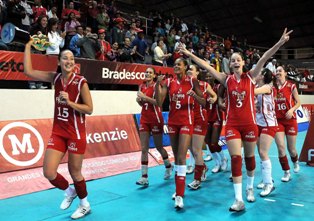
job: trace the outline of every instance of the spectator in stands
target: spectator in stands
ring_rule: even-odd
[[[55,5],[54,4],[48,12],[48,15],[47,13],[49,20],[51,18],[55,18],[59,20],[58,16],[57,15],[57,6]]]
[[[87,25],[91,27],[92,28],[92,32],[96,32],[98,30],[97,19],[98,9],[97,5],[97,1],[92,1],[92,3],[89,7],[87,17]]]
[[[110,17],[109,16],[107,13],[107,10],[105,5],[104,5],[100,7],[97,8],[99,8],[99,12],[96,17],[96,18],[98,25],[98,30],[101,29],[105,30],[105,31],[109,30]],[[109,33],[108,31],[107,33]]]
[[[20,0],[12,0],[14,1],[9,1],[7,7],[7,15],[6,22],[9,22],[20,28],[22,28],[22,18],[23,20],[26,16],[26,12],[23,6],[20,5]]]
[[[141,29],[137,29],[138,34],[134,41],[133,41],[131,46],[133,49],[135,53],[134,52],[134,57],[135,63],[139,63],[144,64],[145,59],[145,55],[149,53],[148,52],[149,48],[147,43],[145,39],[144,38],[144,31]]]
[[[25,14],[26,12],[25,18],[22,19],[22,29],[26,30],[27,31],[31,30],[30,29],[30,28],[32,21],[31,16],[33,15],[33,11],[31,7],[27,2],[27,0],[22,0],[20,3],[20,4],[25,10]]]
[[[215,53],[214,57],[211,61],[211,63],[215,66],[213,67],[217,70],[216,71],[220,72],[222,71],[221,66],[221,61],[222,63],[220,56],[220,54],[218,50],[216,50]]]
[[[81,25],[77,25],[79,26],[76,26],[76,32],[77,34],[73,36],[70,42],[69,48],[73,53],[75,57],[79,57],[81,56],[80,51],[80,47],[77,46],[77,42],[79,39],[84,37],[84,30],[82,26]]]
[[[230,50],[228,50],[223,58],[222,63],[222,71],[227,74],[230,74],[230,70],[229,66],[231,54]]]
[[[184,34],[188,33],[188,29],[189,30],[187,25],[182,19],[181,22],[181,30],[183,34]]]
[[[70,1],[67,8],[64,8],[62,11],[61,17],[63,20],[67,20],[69,16],[70,13],[73,12],[78,20],[81,17],[80,12],[74,9],[74,2],[72,1]]]
[[[230,50],[232,47],[232,43],[229,36],[224,40],[224,46],[226,51],[230,51]]]
[[[96,57],[97,52],[101,51],[100,50],[100,45],[98,39],[98,35],[94,33],[91,33],[91,27],[86,27],[86,30],[89,29],[89,31],[86,31],[86,35],[82,38],[80,38],[77,42],[77,46],[80,47],[80,53],[82,58],[84,58],[95,59]]]
[[[165,26],[165,29],[166,35],[170,35],[169,34],[172,28],[172,24],[170,19],[167,19]]]
[[[65,48],[68,48],[71,40],[72,38],[76,33],[76,26],[77,26],[81,25],[79,21],[78,22],[76,16],[74,12],[70,12],[68,15],[68,18],[65,24],[65,28],[64,29],[66,32],[65,44]]]
[[[272,72],[274,76],[276,73],[276,68],[277,60],[276,59],[272,59],[271,62],[269,62],[266,66],[266,68]]]
[[[105,35],[106,31],[103,29],[99,29],[98,32],[100,48],[100,51],[97,53],[96,58],[99,60],[105,61],[109,60],[107,56],[107,53],[111,51],[111,46],[109,42],[105,40]]]
[[[48,29],[47,25],[48,23],[48,19],[47,15],[40,15],[37,19],[36,23],[32,24],[32,25],[30,29],[30,35],[35,35],[42,34],[47,35],[48,33]]]
[[[168,51],[171,53],[173,53],[174,49],[174,46],[176,42],[176,38],[175,40],[176,33],[175,29],[172,28],[170,31],[171,32],[167,35]]]
[[[156,29],[158,33],[159,36],[161,36],[165,37],[166,33],[163,27],[162,28],[162,24],[163,23],[159,22],[158,21]]]
[[[120,45],[118,46],[123,46],[124,36],[125,38],[124,27],[124,19],[120,17],[114,19],[115,26],[112,28],[111,33],[111,39],[110,41],[112,45],[115,41],[116,42]]]
[[[161,66],[167,66],[167,62],[166,62],[168,58],[172,55],[171,53],[165,54],[162,49],[164,47],[164,43],[163,40],[159,40],[158,43],[158,44],[154,49],[154,56],[152,64],[154,65]]]
[[[36,80],[52,83],[55,85],[55,94],[54,98],[55,104],[55,112],[51,135],[45,153],[43,165],[43,174],[52,185],[64,191],[65,197],[60,206],[62,210],[68,209],[73,201],[77,196],[80,200],[79,206],[71,216],[72,219],[77,219],[86,215],[90,212],[91,208],[86,195],[88,195],[85,180],[81,172],[84,155],[86,148],[86,137],[85,114],[91,114],[93,111],[93,105],[91,96],[87,82],[84,77],[73,73],[73,69],[75,65],[74,57],[71,51],[67,50],[63,51],[58,58],[59,68],[59,72],[53,71],[51,72],[35,70],[32,65],[31,50],[32,40],[26,44],[24,54],[24,71],[25,75]],[[70,186],[68,181],[57,171],[59,165],[64,157],[66,152],[68,152],[68,169],[74,184],[75,189]],[[51,199],[47,203],[51,204]]]
[[[131,42],[136,38],[137,34],[137,30],[138,28],[136,27],[136,23],[134,22],[132,22],[128,31],[126,32],[125,37],[130,39]]]
[[[124,62],[133,63],[133,57],[132,57],[134,54],[135,53],[132,47],[131,48],[131,43],[130,38],[128,38],[126,37],[124,42],[124,46],[123,47],[120,51],[119,61]]]
[[[58,19],[56,18],[52,18],[48,20],[48,38],[50,43],[51,43],[49,47],[47,48],[46,53],[46,54],[53,55],[59,55],[60,52],[60,48],[63,48],[65,40],[66,32],[61,32],[63,33],[59,34],[58,25]]]
[[[34,0],[34,6],[32,7],[33,13],[33,17],[34,21],[32,22],[36,22],[39,17],[42,16],[46,16],[47,14],[47,9],[42,6],[41,0]]]
[[[151,47],[151,51],[154,55],[154,51],[157,46],[158,46],[158,42],[161,41],[165,42],[164,41],[164,37],[162,36],[160,36],[158,40],[157,38],[157,41],[154,42]],[[163,44],[162,50],[164,54],[167,54],[167,48],[166,44]]]
[[[109,61],[114,61],[114,62],[118,61],[120,53],[119,49],[119,45],[116,41],[112,46],[111,50],[107,52],[107,56]]]

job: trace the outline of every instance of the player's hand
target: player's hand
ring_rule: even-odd
[[[293,117],[293,111],[291,108],[290,110],[286,112],[285,117],[285,118],[289,120],[290,119]]]
[[[189,90],[187,93],[187,95],[194,97],[196,97],[196,93],[192,90]]]
[[[65,102],[66,100],[67,105],[70,101],[69,98],[69,94],[67,92],[63,91],[60,92],[60,96]]]
[[[291,31],[287,32],[287,28],[286,27],[279,41],[282,45],[288,41],[289,41],[290,36],[289,36],[293,31],[294,30],[289,30]]]

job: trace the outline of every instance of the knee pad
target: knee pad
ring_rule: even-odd
[[[231,162],[232,176],[235,177],[242,176],[242,157],[239,155],[235,155],[231,156]]]
[[[251,156],[253,157],[245,157],[245,159],[246,167],[247,171],[251,171],[255,170],[256,167],[255,156]]]

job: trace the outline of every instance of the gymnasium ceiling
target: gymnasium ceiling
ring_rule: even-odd
[[[242,40],[246,38],[249,44],[268,47],[273,45],[280,37],[285,27],[294,30],[290,40],[286,46],[288,48],[314,47],[314,4],[312,0],[127,0],[128,3],[134,5],[140,9],[138,10],[147,12],[151,10],[157,10],[166,14],[170,14],[170,12],[184,20],[191,23],[195,20],[200,24],[206,24],[211,32],[224,37],[235,34],[238,40]]]

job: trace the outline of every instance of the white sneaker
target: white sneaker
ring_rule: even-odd
[[[77,194],[76,194],[73,196],[69,196],[66,194],[65,193],[65,197],[60,206],[60,209],[64,210],[68,208],[69,208],[73,201],[77,196]]]
[[[254,192],[252,188],[250,188],[246,190],[247,201],[250,202],[254,202],[255,201]]]
[[[202,182],[206,181],[207,177],[207,174],[208,168],[205,164],[205,166],[202,173],[201,180]]]
[[[229,211],[234,212],[238,212],[244,210],[245,210],[245,205],[243,201],[241,201],[235,200],[234,202],[229,209]]]
[[[226,171],[228,167],[228,160],[229,159],[225,158],[221,161],[221,169],[222,171]]]
[[[173,165],[172,167],[172,164],[170,168],[166,168],[164,176],[165,181],[166,180],[170,179],[170,178],[172,174]]]
[[[275,190],[275,188],[273,184],[264,184],[264,187],[262,192],[260,192],[260,196],[263,197],[268,196],[271,192]]]
[[[194,171],[194,167],[191,165],[187,166],[186,174],[187,173],[188,174],[192,174]]]
[[[91,209],[90,205],[86,207],[82,205],[79,205],[79,206],[76,210],[71,216],[72,219],[77,219],[82,217],[88,214],[89,212],[90,214]]]
[[[262,180],[257,186],[257,189],[263,189],[265,185]]]
[[[298,173],[300,170],[299,161],[297,161],[293,163],[294,169],[294,173]]]
[[[188,183],[188,187],[194,190],[196,190],[200,188],[201,186],[201,181],[197,180],[193,180],[193,182],[189,184]]]
[[[176,192],[175,191],[172,195],[172,200],[175,200],[176,196]]]
[[[284,174],[284,175],[281,179],[282,182],[289,182],[291,180],[291,176],[289,171],[285,171]]]
[[[209,154],[207,154],[204,159],[205,162],[211,161],[212,160],[212,156]]]
[[[175,208],[180,209],[182,209],[184,207],[183,198],[180,196],[176,196],[175,199],[175,205],[174,203]]]
[[[219,164],[218,166],[216,163],[215,167],[210,171],[213,173],[218,173],[219,172],[221,168]]]
[[[139,185],[146,187],[149,185],[148,178],[144,177],[141,177],[137,182],[136,180],[136,184]]]

